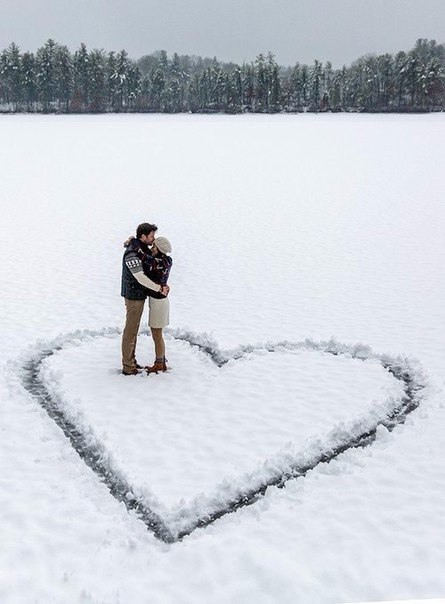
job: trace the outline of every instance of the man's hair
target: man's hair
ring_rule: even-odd
[[[148,223],[141,223],[137,228],[136,232],[136,236],[138,239],[143,235],[148,235],[152,232],[156,232],[158,228],[156,225]]]

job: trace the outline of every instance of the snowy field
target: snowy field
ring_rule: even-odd
[[[0,116],[2,275],[0,330],[0,604],[296,604],[312,604],[445,597],[445,203],[445,114],[410,116],[325,115],[283,116]],[[155,222],[172,243],[174,263],[170,281],[171,324],[167,339],[168,374],[128,377],[119,374],[124,305],[120,295],[122,241],[143,221]],[[390,363],[407,367],[419,385],[418,407],[391,431],[379,425],[375,442],[364,448],[352,448],[279,487],[271,486],[257,501],[198,529],[195,524],[235,498],[302,462],[306,464],[387,418],[404,397],[403,383],[387,368]],[[132,489],[128,491],[161,518],[174,543],[165,543],[115,497],[72,447],[69,439],[25,386],[31,360],[41,356],[37,378],[65,418],[100,452],[103,463]],[[154,359],[150,337],[141,333],[137,359],[146,365]]]

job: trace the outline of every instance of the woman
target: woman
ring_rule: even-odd
[[[157,373],[160,371],[167,371],[165,352],[165,342],[163,336],[163,328],[169,324],[169,299],[160,293],[150,290],[149,299],[149,324],[155,348],[155,361],[153,365],[145,367],[147,373]],[[141,250],[137,252],[142,262],[144,273],[155,283],[161,285],[167,285],[168,279],[172,264],[172,259],[169,255],[172,250],[171,244],[167,238],[163,237],[156,237],[148,255]]]

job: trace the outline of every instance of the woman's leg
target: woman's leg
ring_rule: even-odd
[[[169,324],[169,302],[168,298],[157,299],[157,298],[150,297],[149,302],[149,324],[155,348],[155,353],[156,357],[154,365],[150,367],[145,367],[148,373],[168,370],[167,369],[165,354],[165,344],[163,336],[163,328]]]
[[[164,361],[165,355],[165,344],[163,336],[163,328],[153,328],[152,326],[151,331],[152,337],[154,342],[155,348],[156,361],[160,360]]]

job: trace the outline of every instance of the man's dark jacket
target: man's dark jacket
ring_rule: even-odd
[[[141,265],[141,261],[136,252],[139,249],[145,253],[149,253],[149,248],[142,242],[138,239],[132,239],[124,252],[122,264],[121,296],[131,300],[145,300],[150,292],[148,289],[140,284],[133,275],[131,269],[132,265],[134,266]]]

